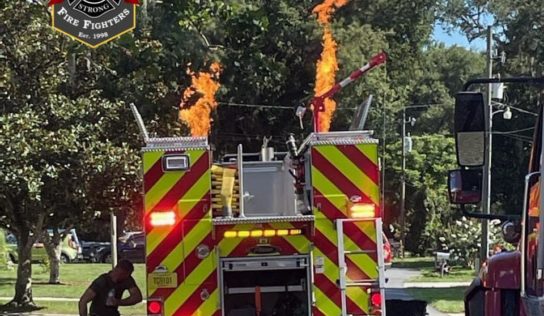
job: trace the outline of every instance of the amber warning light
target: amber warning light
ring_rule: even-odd
[[[303,233],[301,229],[276,229],[278,230],[270,229],[264,230],[255,230],[227,231],[223,234],[225,238],[234,238],[239,237],[237,238],[260,237],[274,237],[279,236],[277,237],[290,236],[300,235]]]
[[[152,227],[159,227],[170,226],[174,225],[176,221],[176,217],[174,211],[157,211],[152,213],[151,214],[150,219],[150,223]]]
[[[350,217],[353,218],[372,218],[376,217],[376,207],[374,204],[368,203],[354,203],[349,207]]]

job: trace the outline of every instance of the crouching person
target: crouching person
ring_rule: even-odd
[[[137,304],[142,301],[142,294],[135,281],[131,276],[134,270],[134,265],[129,261],[124,259],[119,261],[117,265],[109,272],[101,275],[93,281],[88,289],[84,292],[79,301],[79,316],[88,316],[88,311],[91,316],[119,316],[118,306],[129,306]],[[128,298],[122,299],[125,290],[128,290],[129,294]],[[87,304],[91,302],[90,310],[89,312]]]

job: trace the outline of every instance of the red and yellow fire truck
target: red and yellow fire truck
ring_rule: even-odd
[[[384,249],[382,231],[378,142],[369,131],[321,132],[312,133],[298,146],[293,136],[287,139],[287,152],[277,152],[265,145],[259,154],[244,153],[240,144],[236,153],[214,158],[206,137],[149,138],[142,120],[135,106],[131,105],[145,142],[143,150],[144,224],[146,243],[147,315],[256,316],[310,316],[385,315],[384,278]],[[324,101],[371,69],[385,62],[386,53],[379,53],[367,64],[314,100],[314,120],[317,121]]]
[[[263,148],[260,154],[244,153],[240,144],[237,153],[215,162],[206,137],[150,138],[143,150],[148,315],[262,315],[384,315],[384,268],[378,158],[378,141],[367,131],[313,133],[298,147],[292,138],[287,142],[289,152],[277,153],[271,148]]]

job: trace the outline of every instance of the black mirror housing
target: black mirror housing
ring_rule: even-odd
[[[482,169],[464,169],[450,170],[448,178],[448,188],[450,203],[455,204],[477,204],[481,202],[482,194]]]
[[[456,146],[457,161],[460,166],[467,167],[479,167],[484,165],[485,161],[485,110],[483,94],[478,92],[461,92],[456,94],[455,101],[454,129]]]

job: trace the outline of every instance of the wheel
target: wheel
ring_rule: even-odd
[[[519,298],[520,294],[519,291],[513,290],[501,290],[501,316],[519,316],[520,312],[519,303]]]
[[[70,262],[70,258],[65,254],[61,254],[60,259],[62,264],[68,263]]]
[[[112,262],[112,258],[111,253],[108,253],[104,255],[102,259],[102,262],[105,263],[110,263]]]

